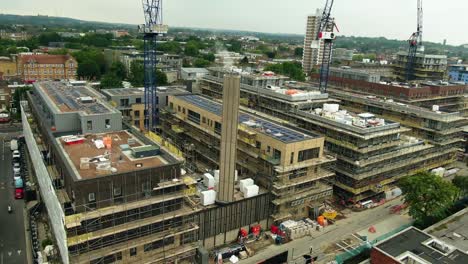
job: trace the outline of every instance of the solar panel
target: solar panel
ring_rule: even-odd
[[[246,122],[250,120],[254,120],[260,127],[263,127],[263,133],[267,134],[272,137],[284,142],[292,142],[304,140],[307,136],[306,135],[284,127],[260,118],[248,114],[240,113],[239,118],[240,123]],[[220,116],[221,116],[222,112],[222,105],[197,95],[184,95],[178,97],[198,107]]]

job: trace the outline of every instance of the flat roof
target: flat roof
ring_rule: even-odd
[[[375,245],[375,247],[397,259],[404,254],[409,252],[430,263],[463,264],[468,263],[468,255],[458,249],[451,250],[447,254],[426,244],[434,238],[419,229],[411,227],[393,236]]]
[[[140,95],[144,95],[144,87],[137,87],[133,88],[126,88],[106,89],[101,91],[101,92],[110,96],[121,96]],[[178,86],[163,86],[157,87],[158,92],[186,92],[186,87],[184,86],[180,85]]]
[[[240,112],[239,115],[239,122],[251,127],[260,128],[255,130],[271,137],[283,142],[287,143],[291,143],[311,139],[315,137],[302,133],[293,130],[277,124],[260,117],[249,114],[244,113]],[[209,99],[203,97],[198,95],[180,95],[176,97],[181,99],[197,107],[205,110],[215,114],[222,117],[222,105]]]
[[[143,158],[134,158],[131,154],[129,148],[145,146],[146,145],[127,131],[119,131],[117,132],[98,134],[93,134],[82,136],[76,136],[84,139],[81,143],[71,144],[66,144],[65,139],[67,136],[56,138],[56,139],[63,151],[67,160],[71,166],[78,180],[95,178],[97,177],[130,172],[142,169],[158,167],[170,163],[160,155]],[[97,170],[97,162],[90,161],[88,169],[84,168],[80,168],[81,158],[98,158],[100,157],[105,158],[100,162],[110,162],[110,167],[115,168],[115,172],[108,170]],[[111,150],[105,147],[98,149],[95,144],[95,140],[102,140],[104,136],[112,138]]]
[[[96,93],[90,90],[90,88],[83,86],[67,86],[66,83],[54,81],[47,81],[36,83],[33,85],[41,92],[43,99],[45,95],[46,99],[56,107],[57,112],[61,113],[74,112],[82,112],[88,114],[88,115],[113,113],[117,111],[104,104]],[[94,100],[87,100],[81,101],[80,98],[87,99],[91,98]]]
[[[443,241],[447,243],[451,244],[464,251],[468,253],[468,208],[465,209],[426,229],[425,231]]]
[[[189,73],[209,73],[209,71],[205,68],[187,68],[183,67],[182,70]]]

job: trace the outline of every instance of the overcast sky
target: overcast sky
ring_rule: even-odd
[[[326,0],[164,0],[164,22],[170,26],[249,30],[263,32],[304,34],[305,28],[306,16],[314,13],[316,8],[322,8]],[[345,35],[368,36],[376,37],[384,36],[388,38],[407,39],[416,28],[416,10],[417,0],[335,0],[335,6],[333,12],[341,33]],[[69,17],[86,20],[128,23],[134,24],[143,23],[141,0],[1,0],[0,13],[24,14],[28,15],[37,14]],[[447,38],[448,44],[456,45],[468,43],[468,0],[424,0],[424,39],[439,43]]]

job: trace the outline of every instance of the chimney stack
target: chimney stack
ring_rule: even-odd
[[[218,190],[218,202],[227,203],[234,201],[234,195],[235,175],[237,155],[237,142],[238,124],[239,110],[240,88],[240,75],[225,74],[224,79],[223,100],[222,124],[220,154],[220,170]]]

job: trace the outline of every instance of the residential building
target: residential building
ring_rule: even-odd
[[[144,88],[122,88],[118,89],[106,89],[101,91],[106,97],[110,104],[122,113],[123,119],[141,130],[144,130],[145,121],[147,117],[145,117],[145,107]],[[184,86],[169,86],[165,87],[157,87],[157,100],[156,98],[158,113],[163,108],[168,107],[168,96],[171,95],[187,94],[189,93]]]
[[[116,46],[105,49],[104,50],[104,55],[107,69],[108,68],[110,68],[113,63],[118,61],[122,61],[121,57],[125,54],[129,54],[136,53],[138,52],[136,48],[133,46]],[[129,64],[125,66],[130,66],[130,64]],[[130,67],[126,68],[129,69],[129,68]]]
[[[462,83],[468,84],[468,65],[464,64],[453,64],[448,66],[448,70],[449,80],[453,82],[464,82]]]
[[[195,80],[200,78],[204,76],[209,72],[207,69],[203,68],[181,68],[181,79],[186,80]]]
[[[356,80],[335,76],[329,76],[329,83],[330,91],[340,91],[362,94],[372,96],[379,96],[394,100],[401,103],[423,107],[432,110],[434,106],[438,107],[440,111],[449,112],[459,112],[464,116],[468,116],[468,107],[464,93],[468,86],[460,83],[451,83],[439,81],[438,82],[428,81],[423,81],[413,85],[409,85],[395,82],[388,83],[382,82],[377,83],[361,80]],[[318,75],[313,76],[318,78]]]
[[[16,77],[18,74],[17,65],[16,61],[9,57],[0,57],[0,79],[8,79],[14,77]]]
[[[429,170],[455,161],[459,140],[455,138],[457,129],[446,130],[436,141],[443,141],[444,137],[450,139],[441,147],[412,136],[405,136],[412,130],[397,122],[377,117],[365,110],[348,111],[339,109],[338,100],[328,98],[328,94],[322,94],[308,84],[288,83],[283,79],[273,76],[265,76],[261,73],[250,74],[243,71],[241,75],[241,104],[247,106],[255,111],[267,114],[297,127],[325,137],[325,149],[330,153],[336,155],[337,161],[334,167],[336,178],[334,185],[335,194],[347,202],[355,203],[367,199],[384,197],[385,192],[391,190],[399,178],[415,173],[420,170]],[[210,68],[210,74],[203,77],[200,83],[200,88],[203,94],[219,99],[223,91],[222,78],[227,71],[222,69]],[[453,117],[445,127],[457,126],[458,122],[462,122],[462,118]],[[278,86],[265,85],[269,82]]]
[[[322,13],[323,10],[317,9],[315,15],[311,15],[307,17],[306,32],[304,41],[303,56],[302,64],[303,70],[306,75],[309,75],[314,67],[321,65],[323,56],[324,46],[323,41],[318,39],[318,33],[320,25]],[[333,27],[333,22],[328,26],[327,30],[332,31]]]
[[[437,55],[425,54],[417,53],[415,58],[414,65],[414,69],[410,80],[420,80],[433,81],[446,80],[445,76],[447,68],[447,55]],[[393,64],[394,70],[394,74],[399,81],[406,81],[406,71],[408,59],[408,52],[400,52],[396,54],[397,56],[395,63]]]
[[[339,68],[335,67],[331,67],[329,72],[330,76],[341,78],[356,80],[359,80],[367,82],[378,83],[380,82],[380,76],[379,74],[371,73],[367,71],[356,69],[347,66],[343,66]]]
[[[112,31],[112,32],[115,38],[118,38],[126,36],[130,36],[129,32],[126,30],[116,30]]]
[[[12,98],[12,96],[13,94],[11,90],[8,86],[6,82],[2,81],[0,81],[0,112],[7,110],[11,108]]]
[[[0,30],[0,39],[8,39],[16,41],[22,41],[27,40],[32,36],[28,34],[29,33],[23,31],[21,32],[8,32],[5,30]]]
[[[215,62],[220,64],[227,65],[233,65],[237,63],[245,57],[239,53],[226,51],[221,51],[215,54]]]
[[[333,61],[338,61],[343,62],[348,61],[352,61],[354,54],[354,50],[350,50],[342,48],[334,48],[333,51],[333,58],[332,56]]]
[[[371,250],[370,259],[370,263],[375,264],[398,264],[402,263],[423,264],[436,264],[440,263],[463,264],[468,262],[468,255],[465,250],[460,249],[450,243],[443,241],[429,233],[424,231],[422,231],[415,227],[410,227],[376,244]]]
[[[35,105],[40,106],[44,115],[42,122],[43,126],[48,126],[51,131],[58,132],[66,132],[77,131],[82,134],[93,133],[104,133],[122,129],[121,117],[121,113],[117,110],[108,105],[102,100],[102,96],[92,89],[85,86],[73,86],[63,82],[57,82],[48,81],[44,82],[34,82],[32,98],[34,98]]]
[[[332,186],[329,182],[335,174],[328,167],[335,161],[334,157],[324,153],[324,138],[313,133],[282,125],[264,115],[258,116],[243,107],[239,114],[237,149],[237,164],[236,168],[240,179],[251,178],[261,187],[271,192],[272,198],[269,212],[271,221],[278,223],[286,219],[296,219],[309,216],[309,212],[319,208],[323,205],[323,200],[332,197]],[[222,126],[222,104],[198,95],[170,95],[169,100],[169,106],[162,112],[161,119],[163,135],[185,152],[186,162],[200,171],[217,169],[220,164],[220,145]]]
[[[20,54],[17,59],[18,66],[18,73],[24,81],[29,82],[51,80],[65,80],[76,79],[78,64],[76,60],[71,55],[59,55],[37,54]]]
[[[23,128],[30,155],[39,157],[42,149],[48,151],[49,160],[34,159],[33,164],[43,202],[48,211],[48,217],[63,263],[95,264],[100,263],[166,263],[170,262],[183,263],[193,263],[198,245],[198,213],[202,207],[190,202],[194,193],[186,191],[194,188],[195,180],[181,176],[181,159],[168,152],[136,131],[131,132],[123,130],[120,115],[117,110],[108,109],[97,96],[89,100],[83,100],[83,95],[92,96],[83,88],[69,88],[56,82],[37,82],[29,95],[29,104],[23,103]],[[80,109],[78,115],[83,119],[100,120],[92,124],[93,129],[81,128],[70,123],[68,129],[58,129],[59,124],[58,115],[53,113],[58,109],[62,112]],[[80,102],[71,103],[70,98],[82,98]],[[116,112],[117,125],[109,112]],[[56,127],[49,125],[55,116]],[[30,113],[26,119],[26,110]],[[32,131],[30,124],[36,128]],[[101,124],[106,126],[100,129]]]

